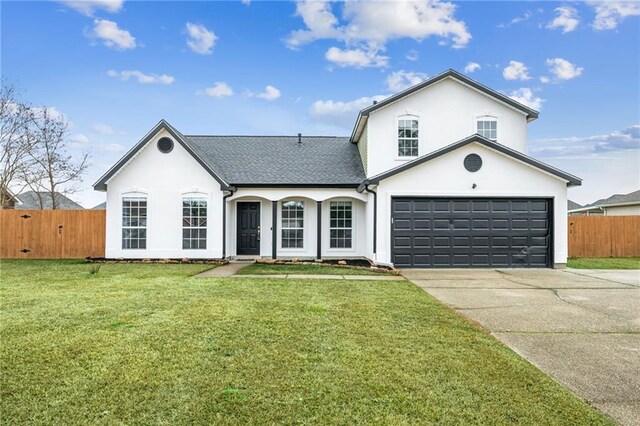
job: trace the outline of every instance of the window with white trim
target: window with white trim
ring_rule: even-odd
[[[482,136],[488,139],[493,140],[497,140],[497,120],[488,118],[485,118],[477,120],[477,133]]]
[[[146,197],[134,196],[129,197],[123,197],[122,202],[122,249],[146,249],[147,205],[147,201]]]
[[[182,249],[207,249],[207,202],[206,198],[198,197],[184,197],[182,204],[183,217],[182,226]]]
[[[419,137],[419,131],[418,127],[419,123],[417,118],[400,118],[398,121],[398,157],[418,157]]]
[[[281,228],[282,248],[303,248],[304,244],[304,201],[287,201],[282,203],[281,212]]]
[[[332,201],[330,204],[330,248],[352,248],[352,202],[348,201]]]

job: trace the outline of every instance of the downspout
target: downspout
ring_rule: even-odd
[[[222,260],[226,259],[226,201],[229,197],[233,196],[238,189],[230,185],[226,190],[230,192],[223,196],[222,215],[223,228],[222,231],[222,245],[223,243],[222,252]]]
[[[359,186],[359,192],[365,191],[369,193],[373,194],[374,201],[373,224],[373,254],[375,255],[377,251],[377,192],[368,188],[370,184],[368,180],[366,180]]]

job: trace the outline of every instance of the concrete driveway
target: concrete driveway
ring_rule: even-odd
[[[528,360],[620,423],[626,425],[640,425],[640,271],[514,269],[508,270],[428,270],[406,269],[402,274],[433,296],[487,329],[496,337]]]

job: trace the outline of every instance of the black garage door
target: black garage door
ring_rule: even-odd
[[[551,267],[551,234],[552,230],[551,199],[483,198],[393,198],[392,200],[392,223],[391,240],[392,260],[396,267]]]

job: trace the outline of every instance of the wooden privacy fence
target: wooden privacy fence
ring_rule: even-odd
[[[640,216],[568,216],[569,223],[568,248],[569,257],[635,257],[640,256]]]
[[[49,259],[99,257],[104,257],[105,251],[105,232],[106,210],[0,210],[0,258],[19,259]]]

